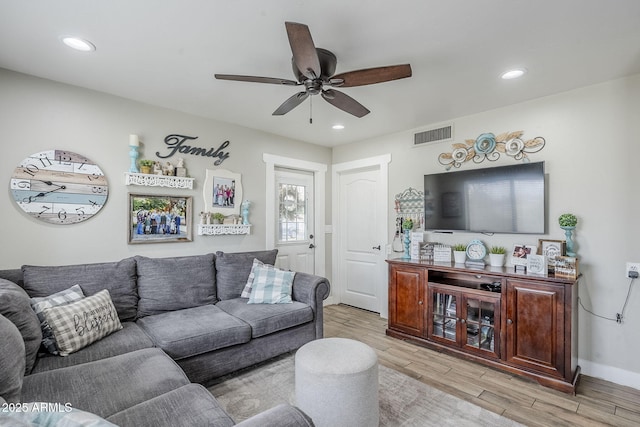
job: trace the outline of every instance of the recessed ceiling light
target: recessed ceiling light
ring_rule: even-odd
[[[90,42],[86,40],[71,36],[63,36],[61,39],[64,44],[76,50],[86,52],[95,51],[97,47]]]
[[[526,73],[526,69],[515,69],[507,71],[501,75],[501,79],[507,79],[505,80],[518,78],[522,76]]]
[[[340,130],[344,129],[344,125],[340,124],[336,124],[331,127],[335,130]]]

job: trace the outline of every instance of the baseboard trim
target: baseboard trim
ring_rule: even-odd
[[[596,363],[583,359],[579,359],[578,362],[581,367],[582,374],[593,377],[602,379],[613,382],[620,385],[627,386],[640,390],[640,373],[630,371],[610,366]]]

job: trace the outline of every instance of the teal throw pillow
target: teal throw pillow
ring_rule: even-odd
[[[295,272],[281,270],[273,267],[259,266],[254,269],[254,278],[248,304],[269,304],[292,303],[291,292],[292,294],[292,286],[295,275]]]

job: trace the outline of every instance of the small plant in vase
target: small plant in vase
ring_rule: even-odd
[[[214,225],[215,224],[222,224],[224,220],[225,216],[221,213],[214,213],[212,216]]]
[[[504,260],[506,252],[506,248],[501,246],[492,246],[489,250],[490,262],[490,266],[501,267],[504,265]]]
[[[566,213],[559,216],[558,220],[560,227],[565,231],[566,243],[566,252],[568,256],[575,257],[576,255],[574,248],[574,243],[572,239],[572,233],[576,226],[578,221],[577,217],[573,214],[569,213]]]
[[[464,244],[454,244],[452,247],[454,255],[454,262],[457,264],[464,264],[466,260],[466,245]]]
[[[139,160],[140,168],[141,173],[146,174],[151,174],[151,169],[154,164],[154,160],[144,159]]]
[[[413,228],[414,224],[412,219],[405,219],[402,223],[402,227],[404,234],[404,252],[403,259],[410,259],[410,233]]]

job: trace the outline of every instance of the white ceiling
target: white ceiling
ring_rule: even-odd
[[[348,0],[0,0],[0,67],[206,117],[226,121],[299,140],[330,146],[423,126],[640,72],[640,0]],[[285,20],[308,24],[316,46],[331,50],[339,58],[336,73],[378,66],[410,63],[414,72],[411,78],[374,85],[341,89],[372,111],[360,120],[328,104],[319,96],[312,97],[313,124],[309,125],[309,99],[285,116],[271,116],[272,111],[301,88],[285,86],[216,80],[213,73],[241,74],[292,79],[291,53],[284,25]],[[92,54],[73,51],[60,43],[59,36],[71,34],[86,38],[98,47]],[[520,80],[502,81],[498,75],[511,67],[525,67],[529,72]],[[342,132],[330,129],[335,122],[346,125]]]

